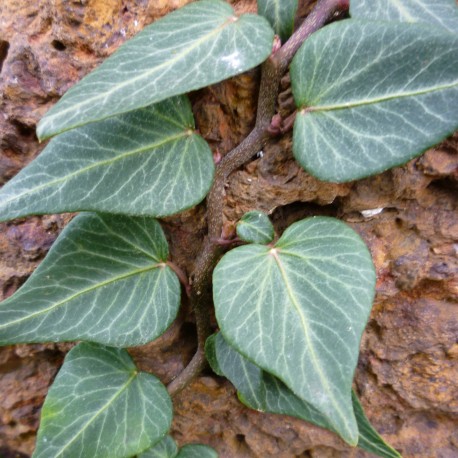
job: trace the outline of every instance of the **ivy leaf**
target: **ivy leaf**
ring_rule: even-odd
[[[218,333],[207,340],[206,351],[213,355],[213,358],[209,358],[212,368],[215,363],[222,372],[220,375],[226,376],[234,385],[237,389],[239,398],[244,404],[253,409],[264,412],[293,416],[335,432],[332,426],[323,415],[310,405],[299,398],[278,379],[252,363],[226,343],[222,335]],[[384,458],[400,458],[400,454],[385,442],[372,426],[365,415],[361,405],[353,391],[352,393],[353,406],[359,431],[358,447]]]
[[[458,32],[458,9],[455,0],[355,0],[351,0],[350,5],[350,15],[355,18],[385,21],[414,22],[420,22],[441,27],[455,34]]]
[[[352,393],[353,405],[358,424],[360,435],[358,445],[361,448],[383,458],[402,458],[398,452],[386,443],[383,440],[371,424],[365,414],[361,404],[353,391]]]
[[[138,458],[218,458],[218,455],[214,449],[205,445],[199,444],[188,444],[184,446],[179,450],[176,443],[172,437],[166,436],[163,440],[147,451],[141,454]]]
[[[350,444],[356,445],[358,432],[351,399],[351,385],[357,361],[361,336],[369,315],[374,295],[375,275],[371,257],[364,243],[355,232],[343,223],[331,218],[317,217],[298,222],[288,228],[273,248],[256,244],[239,247],[226,254],[214,270],[213,280],[216,317],[223,334],[230,344],[260,367],[278,377],[299,397],[310,404],[327,418],[337,432]]]
[[[293,150],[296,158],[305,169],[322,180],[340,182],[361,178],[404,163],[451,134],[458,126],[458,37],[438,28],[415,24],[346,20],[327,26],[310,37],[296,54],[291,67],[291,75],[294,98],[299,109],[294,128]]]
[[[208,446],[200,444],[187,444],[181,448],[176,458],[218,458],[218,455],[215,450]]]
[[[180,96],[158,104],[68,132],[52,140],[40,156],[3,187],[0,193],[0,221],[31,214],[82,211],[96,211],[139,215],[164,216],[179,212],[198,203],[204,198],[212,184],[214,167],[211,151],[207,143],[198,135],[194,133],[194,122],[190,103],[186,97]]]
[[[67,92],[64,96],[45,116],[38,125],[37,134],[41,140],[70,129],[146,106],[226,79],[255,67],[266,59],[272,51],[273,32],[266,20],[256,15],[249,14],[238,17],[226,2],[219,0],[202,0],[186,6],[153,23],[123,45],[100,66]]]
[[[176,458],[178,451],[178,447],[175,441],[170,435],[164,437],[161,441],[156,444],[151,448],[137,457],[139,458]]]
[[[218,357],[216,353],[216,342],[219,338],[218,336],[222,333],[217,333],[209,336],[205,343],[205,355],[208,362],[211,368],[216,375],[223,377],[229,378],[222,370],[219,365],[219,361]],[[232,366],[236,367],[239,364],[233,364]],[[229,352],[226,354],[230,354]]]
[[[86,340],[114,346],[125,347],[144,344],[160,336],[174,320],[178,311],[180,298],[180,284],[174,272],[165,264],[168,254],[168,246],[159,223],[152,218],[89,214],[81,214],[72,221],[61,234],[44,260],[20,290],[0,304],[0,344],[58,341]]]
[[[294,28],[294,21],[298,5],[298,0],[257,0],[258,8],[258,13],[263,16],[269,21],[277,35],[279,35],[283,43],[292,35]]]
[[[49,391],[42,410],[40,426],[34,458],[72,457],[77,456],[104,458],[111,458],[131,456],[141,452],[161,439],[170,428],[172,417],[172,404],[166,389],[157,378],[149,374],[138,371],[126,350],[111,348],[89,343],[80,343],[68,353],[62,367]]]
[[[244,214],[238,223],[236,229],[238,237],[244,241],[251,243],[268,244],[274,239],[274,229],[267,215],[260,211],[251,211]]]

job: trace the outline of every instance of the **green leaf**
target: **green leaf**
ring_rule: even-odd
[[[218,334],[211,334],[207,339],[205,343],[205,352],[206,358],[213,372],[219,376],[225,376],[220,367],[219,366],[218,359],[216,353],[216,341]]]
[[[215,450],[210,447],[200,444],[189,444],[182,447],[179,451],[175,441],[172,437],[166,436],[163,440],[142,454],[137,458],[218,458],[218,455]]]
[[[250,14],[236,17],[232,8],[225,2],[218,0],[200,0],[184,7],[153,23],[123,45],[99,67],[68,91],[60,101],[50,110],[38,125],[37,134],[41,140],[69,129],[149,105],[223,80],[251,69],[264,61],[271,52],[274,33],[264,18]]]
[[[278,377],[299,397],[312,405],[329,420],[335,430],[350,444],[356,444],[358,434],[351,401],[351,385],[357,361],[361,336],[369,315],[374,294],[375,275],[371,257],[363,242],[355,232],[343,223],[331,218],[317,217],[298,222],[288,228],[273,248],[254,244],[236,248],[225,255],[215,269],[213,279],[216,317],[223,334],[230,344],[260,367]]]
[[[115,216],[94,214],[83,214],[78,216],[67,226],[53,246],[45,259],[18,292],[0,304],[0,344],[32,342],[86,340],[121,347],[144,344],[160,336],[174,320],[178,311],[180,298],[180,284],[174,272],[164,264],[168,255],[167,243],[158,222],[152,218]]]
[[[218,458],[217,452],[211,447],[199,444],[189,444],[182,447],[178,453],[177,458]]]
[[[293,416],[335,432],[328,420],[309,404],[299,398],[278,379],[252,363],[227,344],[220,332],[218,335],[213,335],[206,348],[214,353],[218,367],[222,368],[222,373],[232,382],[237,389],[239,398],[244,404],[253,409],[264,412]],[[380,436],[370,424],[354,392],[352,392],[353,406],[359,430],[358,447],[384,458],[400,458],[399,453],[386,444]]]
[[[251,362],[240,353],[230,346],[223,337],[221,331],[207,338],[205,349],[207,359],[212,369],[217,375],[226,377],[238,390],[239,397],[243,398],[243,403],[253,409],[263,412],[272,412],[276,409],[268,405],[266,398],[266,379],[272,376]],[[281,395],[274,398],[280,403],[282,402]]]
[[[151,448],[137,457],[140,458],[176,458],[178,452],[178,448],[176,443],[174,439],[170,436],[165,436],[160,442],[156,444]]]
[[[363,449],[383,458],[401,458],[400,454],[388,444],[384,441],[373,427],[366,416],[362,407],[355,393],[352,392],[353,405],[358,424],[360,435],[358,446]]]
[[[294,28],[294,21],[298,5],[298,0],[258,0],[258,13],[266,18],[272,26],[276,34],[280,36],[282,42],[285,42],[293,32]]]
[[[312,406],[299,398],[283,383],[277,378],[262,369],[251,362],[234,349],[226,342],[221,333],[218,333],[207,348],[214,347],[214,352],[218,366],[221,370],[221,374],[229,379],[237,389],[239,397],[245,405],[258,411],[288,415],[303,419],[324,428],[333,430],[327,419]]]
[[[194,121],[188,98],[181,96],[156,105],[71,131],[52,140],[40,156],[0,190],[0,221],[31,214],[82,211],[96,211],[137,215],[163,216],[179,212],[200,202],[205,196],[212,184],[214,167],[211,151],[207,143],[198,135],[194,133]]]
[[[143,372],[139,372],[126,351],[88,343],[80,343],[69,352],[62,367],[49,391],[42,410],[40,426],[34,458],[81,457],[113,458],[130,456],[141,452],[161,439],[170,428],[172,417],[172,404],[166,389],[156,377]]]
[[[246,212],[238,223],[237,226],[237,234],[239,238],[249,243],[268,244],[274,239],[274,229],[267,215],[260,211],[255,211]]]
[[[458,9],[455,0],[351,0],[350,5],[350,15],[355,18],[385,21],[416,22],[420,22],[441,27],[455,34],[458,32]]]
[[[303,45],[292,62],[291,75],[294,98],[299,109],[294,128],[293,150],[296,158],[305,169],[322,180],[340,182],[361,178],[404,163],[452,133],[458,126],[458,37],[438,28],[415,24],[347,20],[332,24],[315,33]]]

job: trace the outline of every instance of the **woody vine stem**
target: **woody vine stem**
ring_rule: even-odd
[[[320,0],[298,29],[285,44],[277,49],[275,45],[271,55],[262,66],[262,71],[255,127],[247,137],[235,148],[226,155],[217,166],[213,185],[207,198],[207,215],[208,233],[204,240],[202,249],[191,277],[189,294],[191,307],[195,314],[197,333],[197,350],[191,361],[181,373],[169,384],[167,388],[170,395],[175,395],[180,392],[199,374],[206,364],[205,353],[205,342],[211,332],[208,305],[211,301],[211,274],[222,251],[222,247],[217,241],[221,236],[223,221],[224,184],[231,173],[246,162],[262,149],[272,135],[275,129],[272,122],[276,109],[276,104],[279,92],[280,81],[295,54],[304,41],[313,33],[323,26],[335,13],[347,11],[349,7],[349,0]]]

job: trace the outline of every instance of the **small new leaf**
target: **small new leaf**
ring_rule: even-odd
[[[385,21],[413,22],[420,22],[441,27],[452,33],[458,33],[458,8],[455,0],[351,0],[350,5],[350,15],[354,18]]]
[[[214,298],[217,321],[224,336],[231,345],[263,369],[277,376],[298,396],[324,415],[340,435],[351,444],[357,444],[358,431],[351,401],[351,386],[358,357],[360,339],[371,309],[375,284],[375,273],[370,255],[364,243],[355,232],[343,223],[332,218],[316,217],[297,222],[288,228],[273,248],[256,244],[239,247],[227,253],[216,267],[213,277]]]
[[[72,349],[67,355],[62,367],[48,393],[42,410],[36,448],[32,458],[57,458],[78,456],[104,458],[122,458],[134,455],[150,447],[164,436],[170,427],[172,418],[172,404],[166,389],[156,377],[143,372],[139,372],[126,351],[89,343],[81,343]]]
[[[267,215],[260,211],[251,211],[244,214],[238,223],[236,229],[238,237],[244,241],[250,243],[269,244],[274,238],[274,228]]]
[[[194,121],[190,103],[185,96],[173,98],[158,104],[68,132],[52,140],[42,153],[28,166],[3,187],[0,193],[0,221],[35,214],[83,211],[93,211],[139,215],[162,216],[174,214],[199,203],[206,195],[212,184],[214,167],[211,151],[205,140],[194,132]]]
[[[295,157],[304,168],[321,180],[339,182],[357,179],[403,164],[451,134],[458,126],[458,36],[439,28],[416,24],[346,20],[326,27],[314,34],[302,46],[291,64],[291,75],[293,94],[299,110],[295,121],[293,147]]]
[[[223,80],[246,71],[262,63],[271,52],[274,33],[266,20],[260,16],[249,14],[237,17],[229,4],[220,0],[200,0],[184,7],[151,24],[122,46],[100,66],[67,92],[64,96],[45,116],[38,125],[37,134],[41,140],[70,129],[146,106]]]
[[[0,344],[84,340],[115,346],[124,347],[144,344],[160,336],[174,320],[178,311],[180,298],[180,284],[174,272],[164,264],[168,255],[168,245],[159,223],[152,218],[119,216],[95,214],[80,214],[63,231],[44,260],[20,290],[0,304]]]

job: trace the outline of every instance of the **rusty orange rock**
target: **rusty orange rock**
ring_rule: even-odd
[[[378,273],[377,296],[370,322],[364,335],[355,385],[368,415],[382,435],[409,458],[441,458],[458,456],[458,391],[458,264],[457,260],[458,226],[457,196],[458,184],[458,134],[415,161],[375,177],[343,185],[322,183],[305,173],[292,158],[290,137],[274,139],[256,159],[232,175],[228,182],[224,213],[229,228],[244,212],[255,208],[269,212],[279,233],[292,222],[310,215],[322,214],[340,217],[360,233],[371,250]],[[150,0],[130,2],[120,0],[56,1],[3,0],[0,6],[0,183],[4,183],[42,150],[33,132],[38,119],[67,89],[144,26],[190,0]],[[230,383],[207,372],[176,398],[173,432],[179,443],[199,441],[214,446],[223,458],[311,456],[315,458],[369,456],[361,451],[350,450],[334,435],[298,420],[250,411],[240,404]],[[0,455],[6,457],[32,453],[41,404],[69,346],[52,344],[0,348]],[[253,126],[259,73],[254,71],[191,95],[198,127],[214,149],[224,154],[241,140]],[[18,220],[0,225],[0,294],[3,299],[14,292],[40,262],[49,246],[71,215]],[[166,383],[180,371],[192,355],[195,331],[190,311],[184,308],[177,323],[159,341],[131,351],[140,367],[156,372]],[[163,222],[177,263],[190,271],[205,228],[205,211],[202,205]],[[232,1],[239,12],[256,10],[255,0]],[[288,109],[288,85],[286,80],[281,106]],[[300,11],[306,11],[308,2],[302,2]]]

